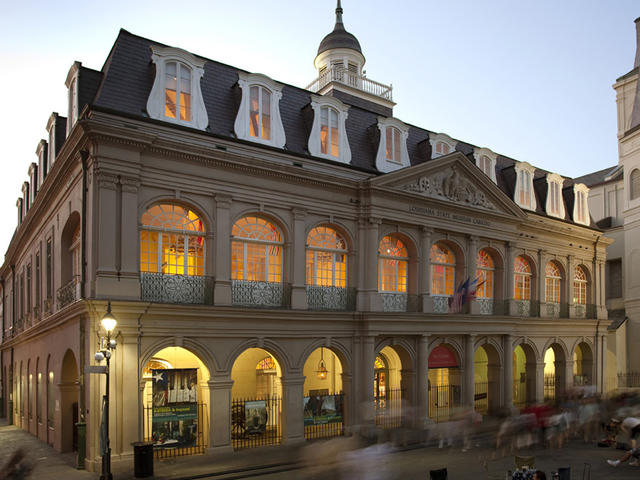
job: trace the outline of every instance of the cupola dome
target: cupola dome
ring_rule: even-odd
[[[321,53],[331,49],[344,48],[354,50],[361,54],[362,52],[359,42],[356,37],[345,29],[342,18],[343,9],[341,7],[340,0],[338,0],[336,11],[336,21],[334,30],[324,37],[319,46],[317,54],[320,55]]]

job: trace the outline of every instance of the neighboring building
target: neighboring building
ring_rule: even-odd
[[[613,87],[616,91],[619,152],[618,165],[575,179],[590,187],[589,208],[593,218],[614,242],[607,249],[606,299],[612,322],[609,329],[613,332],[609,344],[609,359],[616,358],[616,370],[609,369],[609,376],[619,375],[618,387],[640,387],[640,352],[637,346],[640,335],[640,95],[638,82],[640,62],[640,18],[635,20],[637,40],[636,55],[633,70],[617,79]]]
[[[592,385],[602,392],[607,359],[602,353],[608,326],[604,295],[605,251],[610,242],[589,218],[587,186],[482,148],[407,124],[393,116],[392,90],[363,75],[364,57],[357,39],[345,30],[338,5],[335,29],[322,40],[315,62],[319,77],[305,90],[121,31],[101,72],[74,63],[68,75],[69,107],[67,119],[54,113],[48,123],[50,138],[39,143],[37,161],[18,201],[19,224],[1,268],[3,320],[1,354],[3,405],[11,421],[62,451],[75,449],[75,419],[86,421],[86,467],[100,469],[99,430],[104,377],[83,373],[94,357],[108,300],[118,321],[116,350],[111,361],[111,437],[115,467],[130,468],[133,440],[154,439],[160,455],[221,451],[345,434],[363,425],[419,425],[448,418],[456,406],[491,413],[559,396],[571,388]],[[480,278],[477,297],[461,306],[456,286]]]

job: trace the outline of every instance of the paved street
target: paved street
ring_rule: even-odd
[[[330,442],[317,442],[287,451],[283,449],[248,450],[225,457],[183,457],[171,460],[155,461],[155,479],[215,478],[219,479],[262,478],[266,480],[293,479],[316,480],[324,479],[375,480],[426,479],[430,469],[447,467],[450,479],[481,479],[504,480],[506,471],[514,467],[514,455],[491,460],[492,449],[476,447],[465,453],[457,446],[440,449],[434,446],[394,452],[387,447],[378,445],[364,449],[352,450],[355,440],[345,438]],[[606,458],[619,458],[624,452],[609,448],[600,448],[574,441],[567,447],[555,450],[534,448],[521,451],[520,455],[535,455],[537,467],[549,473],[560,467],[571,466],[571,479],[581,479],[585,462],[591,465],[591,480],[640,480],[640,468],[625,464],[614,469],[606,464]],[[27,456],[34,468],[30,479],[96,480],[99,475],[77,470],[73,467],[75,459],[73,455],[61,455],[31,435],[15,427],[0,424],[0,464],[4,465],[12,452],[21,446],[27,452]],[[116,480],[131,479],[133,472],[114,474]],[[300,460],[314,465],[300,469]],[[271,470],[260,470],[261,465],[272,465]]]

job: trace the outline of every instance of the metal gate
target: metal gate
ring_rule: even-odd
[[[402,400],[405,392],[401,389],[387,389],[374,398],[375,402],[375,424],[382,428],[399,428],[402,424]]]
[[[196,405],[197,413],[197,419],[182,420],[174,419],[167,421],[164,417],[160,419],[156,417],[154,425],[153,406],[144,407],[144,440],[154,442],[154,458],[165,458],[205,453],[207,446],[204,439],[204,430],[206,426],[206,404],[201,403]],[[175,407],[180,409],[180,404]]]
[[[334,394],[329,395],[326,390],[313,396],[311,391],[310,396],[305,398],[304,413],[304,431],[305,439],[309,440],[335,437],[344,435],[344,393]]]
[[[488,394],[489,386],[489,382],[476,382],[474,386],[474,410],[479,413],[485,415],[488,413],[489,407]]]
[[[544,400],[546,401],[555,399],[556,381],[554,374],[545,374],[544,377]]]
[[[278,396],[269,396],[264,398],[240,399],[233,399],[231,407],[231,431],[232,443],[234,450],[270,445],[279,445],[282,439],[281,416],[282,399]]]
[[[456,408],[460,406],[461,394],[460,385],[452,384],[429,386],[429,418],[436,422],[446,421],[450,420]]]

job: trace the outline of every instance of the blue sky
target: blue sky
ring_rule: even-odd
[[[577,176],[617,164],[616,116],[614,80],[632,69],[635,52],[635,18],[640,16],[640,3],[636,0],[539,0],[535,1],[481,0],[415,1],[343,0],[345,28],[358,37],[367,61],[365,68],[370,79],[394,84],[395,116],[405,122],[436,131],[566,176]],[[312,63],[320,40],[333,28],[335,2],[279,0],[269,3],[254,1],[126,2],[115,0],[108,2],[3,2],[0,23],[0,91],[4,92],[5,115],[0,118],[0,128],[5,168],[0,179],[0,251],[5,251],[16,225],[15,205],[39,140],[46,137],[45,124],[52,110],[66,116],[65,76],[74,60],[100,70],[120,28],[206,57],[269,76],[281,82],[304,87],[316,76]]]

